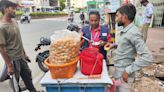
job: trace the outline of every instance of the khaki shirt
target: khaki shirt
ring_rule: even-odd
[[[14,22],[10,24],[8,24],[2,23],[0,20],[0,45],[4,45],[6,47],[6,51],[11,61],[12,60],[17,60],[23,58],[24,58],[25,54],[24,56],[24,51],[23,47],[20,33],[17,22],[15,20],[11,20]]]

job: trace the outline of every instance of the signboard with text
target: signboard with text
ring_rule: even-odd
[[[30,6],[34,6],[34,1],[32,0],[23,0],[25,1],[21,1],[21,5],[26,7]]]

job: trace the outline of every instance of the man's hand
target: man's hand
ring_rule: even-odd
[[[105,44],[105,42],[103,41],[98,42],[100,43],[99,46],[104,46]]]
[[[122,78],[124,81],[125,82],[129,83],[128,82],[128,74],[125,70],[122,74]]]
[[[24,52],[25,58],[23,58],[29,62],[31,62],[30,58],[29,58],[25,52],[25,49]]]
[[[8,75],[13,75],[14,73],[14,69],[13,64],[8,64],[7,67]]]
[[[109,42],[104,45],[104,50],[108,51],[109,50],[113,47],[112,43],[109,43]]]
[[[94,46],[104,46],[105,44],[105,42],[103,41],[96,42],[92,41],[90,43]]]
[[[7,54],[5,45],[2,45],[1,43],[0,48],[0,53],[2,56],[4,60],[6,65],[7,65],[7,69],[8,75],[13,75],[14,73],[14,67],[12,63],[10,62],[11,60],[9,58],[8,54]]]
[[[25,61],[26,60],[29,62],[31,62],[30,58],[26,55],[25,57]]]
[[[90,43],[94,46],[99,46],[100,44],[100,42],[96,42],[92,41]]]

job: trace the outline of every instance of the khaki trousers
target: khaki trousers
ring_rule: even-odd
[[[145,23],[147,24],[143,24],[141,27],[141,30],[140,30],[142,34],[144,42],[146,42],[147,38],[148,29],[150,24],[151,23]]]

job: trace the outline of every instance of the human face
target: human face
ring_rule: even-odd
[[[145,7],[146,7],[147,3],[148,2],[144,2],[142,5]]]
[[[89,16],[89,22],[91,26],[91,28],[95,28],[94,29],[98,27],[99,25],[99,23],[100,19],[97,15],[93,14]]]
[[[123,20],[123,15],[118,11],[117,10],[115,21],[117,22],[118,26],[123,26],[124,25]]]
[[[148,2],[144,2],[140,4],[143,5],[145,8],[146,6],[148,3]]]
[[[13,18],[15,17],[16,13],[16,7],[9,7],[5,9],[5,14],[9,15],[8,16],[8,17]]]

